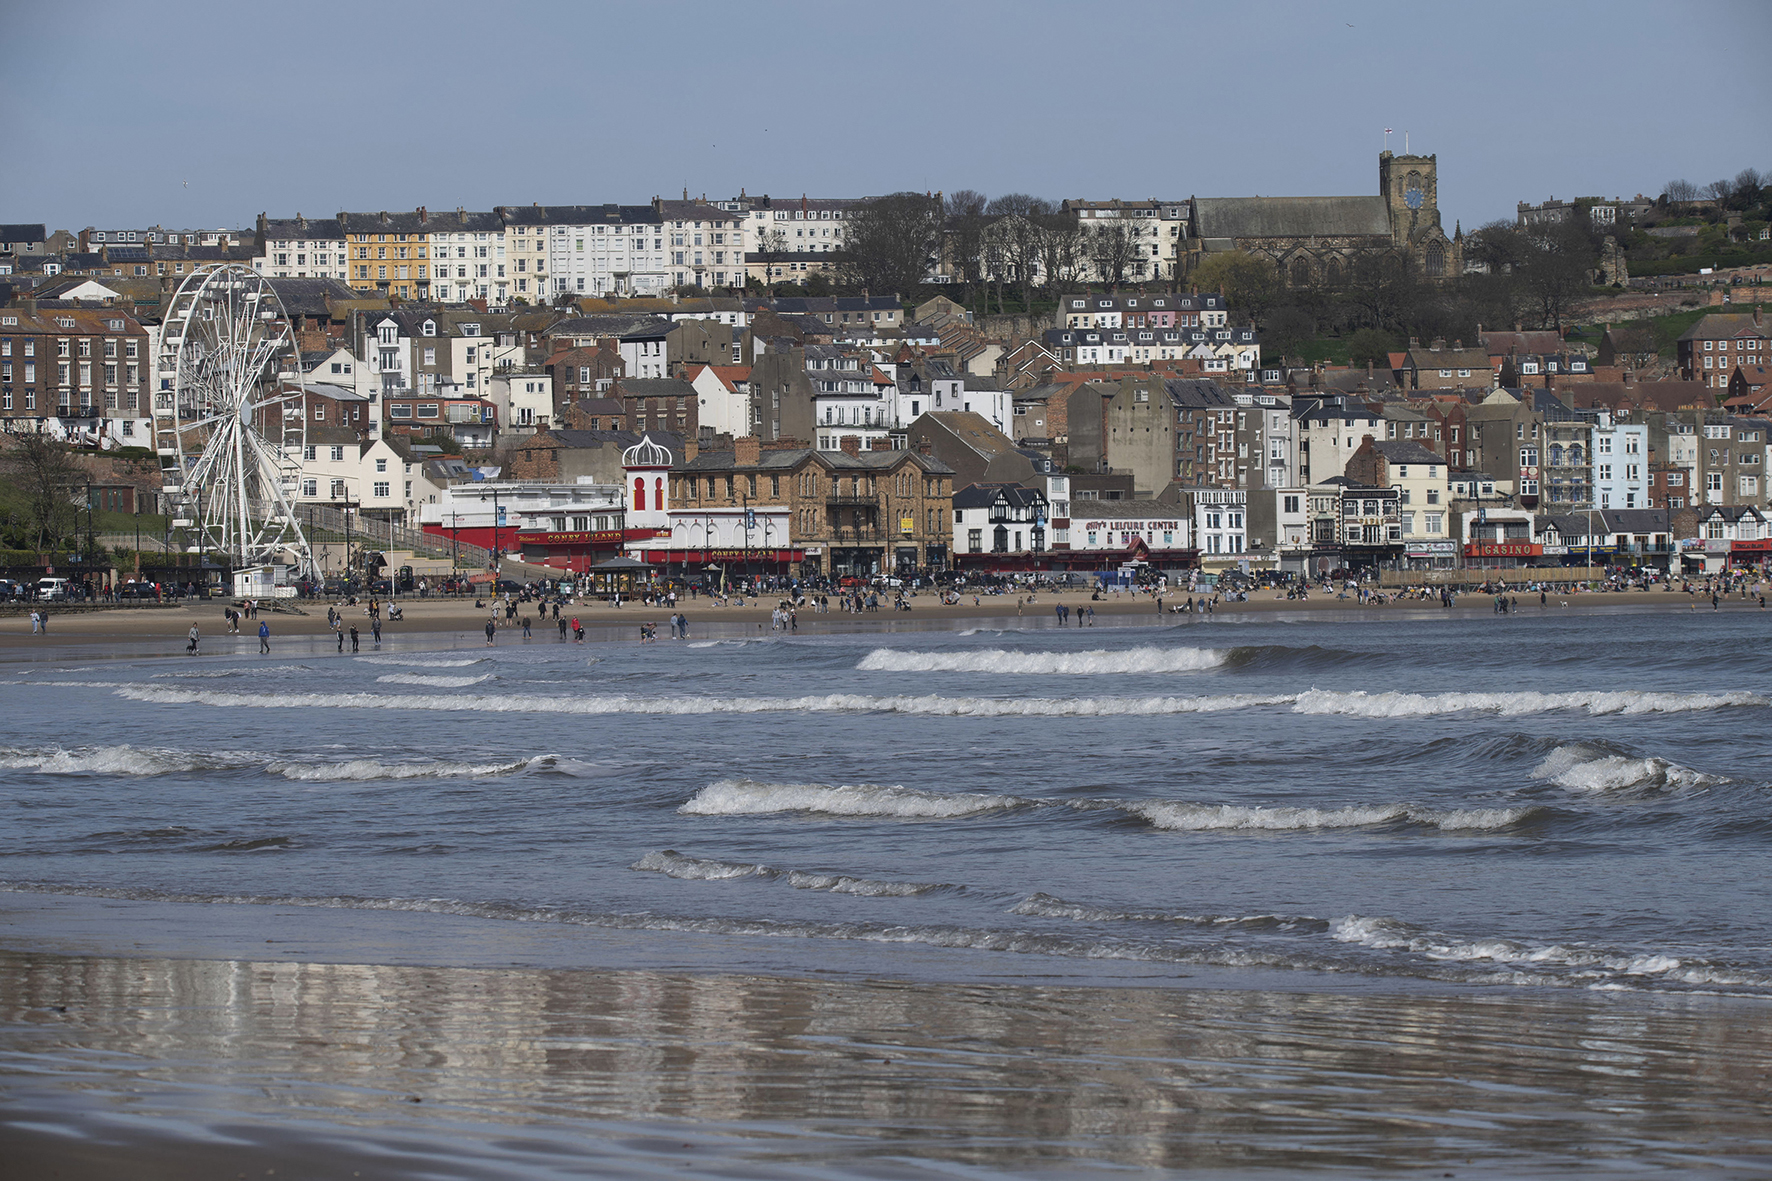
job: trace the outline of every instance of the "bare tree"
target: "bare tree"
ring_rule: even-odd
[[[1089,233],[1088,250],[1098,279],[1106,284],[1115,285],[1122,283],[1138,248],[1130,226],[1117,219],[1097,223]]]
[[[1698,199],[1699,195],[1698,189],[1690,182],[1682,179],[1668,181],[1664,188],[1663,199],[1670,205],[1686,204]]]
[[[1041,239],[1040,221],[1054,211],[1054,205],[1048,200],[1022,193],[1002,195],[990,202],[986,211],[999,217],[1000,234],[1003,238],[1004,260],[1011,278],[1020,287],[1024,308],[1031,308],[1031,294],[1034,280],[1040,269]]]
[[[909,292],[924,284],[939,252],[943,217],[942,198],[911,192],[901,192],[867,202],[851,213],[844,269],[851,282],[877,292]]]
[[[0,472],[19,505],[17,520],[19,538],[31,548],[40,551],[53,549],[69,535],[74,517],[72,489],[86,479],[85,474],[72,461],[65,446],[40,433],[20,433],[0,460]]]
[[[1055,211],[1040,220],[1040,242],[1041,264],[1047,285],[1060,292],[1067,291],[1081,268],[1083,249],[1083,233],[1076,218],[1061,211]]]
[[[1705,185],[1701,191],[1702,195],[1706,198],[1720,202],[1724,201],[1732,195],[1735,187],[1729,179],[1719,179]]]
[[[962,188],[947,196],[946,253],[961,282],[969,286],[978,282],[981,272],[982,240],[987,202],[984,193]]]

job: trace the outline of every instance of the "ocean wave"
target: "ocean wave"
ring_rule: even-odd
[[[869,897],[909,897],[955,888],[943,883],[920,883],[861,878],[847,875],[792,871],[786,877],[792,888]]]
[[[473,763],[438,760],[407,762],[386,762],[372,757],[315,763],[280,760],[269,763],[265,770],[294,781],[315,781],[482,777],[509,775],[550,765],[554,758],[550,755],[541,755],[507,762]]]
[[[1155,922],[1223,929],[1320,933],[1329,930],[1329,921],[1320,918],[1270,914],[1242,916],[1204,915],[1158,911],[1120,911],[1073,902],[1037,891],[1010,908],[1010,913],[1026,917],[1057,918],[1092,923]]]
[[[485,662],[485,657],[467,658],[454,658],[383,655],[372,655],[359,658],[359,662],[366,663],[428,668],[462,668]]]
[[[165,704],[202,704],[225,708],[332,708],[494,713],[538,713],[588,715],[641,714],[672,715],[742,714],[781,712],[875,712],[925,716],[1024,717],[1156,716],[1223,711],[1293,703],[1296,696],[1235,694],[1214,696],[1121,698],[1007,698],[830,694],[793,697],[625,696],[578,697],[469,694],[448,695],[349,693],[252,693],[121,684],[104,686],[131,700]]]
[[[1335,922],[1330,929],[1331,938],[1376,950],[1403,951],[1438,962],[1503,964],[1557,970],[1575,983],[1651,977],[1685,984],[1772,987],[1772,977],[1686,955],[1657,951],[1630,951],[1557,943],[1534,943],[1498,936],[1464,938],[1426,930],[1389,917],[1349,915]]]
[[[246,752],[206,753],[120,744],[77,748],[0,748],[0,768],[32,770],[47,774],[80,774],[146,776],[232,769],[253,765],[261,758]]]
[[[964,817],[1022,807],[1037,802],[1012,796],[978,793],[939,793],[897,786],[871,785],[836,785],[771,783],[745,779],[728,779],[709,784],[678,808],[679,813],[691,815],[766,815],[787,812],[805,812],[851,817],[942,818]]]
[[[717,881],[751,877],[773,878],[781,875],[779,871],[762,864],[730,862],[690,857],[668,850],[649,852],[630,866],[630,870],[660,873],[670,877],[686,880]]]
[[[1740,995],[1763,996],[1772,988],[1772,978],[1758,970],[1682,955],[1655,952],[1625,953],[1550,945],[1538,949],[1506,940],[1464,942],[1418,932],[1395,920],[1348,916],[1330,926],[1332,940],[1374,951],[1422,949],[1414,958],[1319,955],[1307,942],[1282,945],[1239,944],[1222,940],[1200,943],[1096,937],[993,927],[662,915],[653,912],[595,913],[564,908],[453,899],[205,893],[101,886],[71,888],[62,884],[6,880],[0,890],[165,902],[284,906],[452,915],[500,921],[549,923],[589,928],[692,933],[735,938],[828,939],[1089,960],[1122,960],[1183,966],[1275,969],[1478,984],[1587,989],[1628,988],[1654,992],[1736,990]],[[222,842],[207,848],[233,852],[291,846],[287,837]]]
[[[630,866],[631,870],[661,873],[674,878],[699,881],[722,881],[750,878],[768,880],[784,879],[792,888],[868,897],[908,897],[953,888],[944,884],[894,881],[864,878],[843,874],[779,869],[758,863],[736,862],[692,857],[668,849],[648,853]]]
[[[939,652],[927,652],[888,648],[874,649],[855,666],[858,671],[916,672],[963,672],[1014,675],[1060,674],[1065,675],[1150,674],[1195,672],[1215,668],[1225,664],[1227,653],[1214,649],[1141,647],[1122,650],[1097,650],[1076,652],[1020,651],[997,649]]]
[[[1330,691],[1312,689],[1298,695],[1292,709],[1303,714],[1333,714],[1372,718],[1400,718],[1434,716],[1462,712],[1489,712],[1512,715],[1577,709],[1595,715],[1687,712],[1738,706],[1765,706],[1770,702],[1765,696],[1743,691],[1716,693],[1673,693],[1636,690],[1545,693],[1534,691],[1426,694],[1398,692]]]
[[[1581,743],[1557,747],[1533,769],[1532,775],[1571,790],[1592,793],[1638,790],[1664,790],[1710,786],[1727,781],[1722,777],[1709,775],[1654,756],[1632,756]]]
[[[746,779],[720,780],[698,791],[677,810],[688,815],[766,815],[795,812],[854,817],[918,819],[964,819],[1027,808],[1064,809],[1079,812],[1116,811],[1160,829],[1172,831],[1293,831],[1358,827],[1406,823],[1447,831],[1503,829],[1515,825],[1540,810],[1534,807],[1436,809],[1401,803],[1333,809],[1204,804],[1178,801],[1105,799],[1059,800],[990,793],[942,793],[894,785],[839,785],[776,783]]]
[[[284,836],[271,836],[258,838],[239,838],[195,847],[197,852],[244,852],[283,851],[298,847],[291,838]]]
[[[1310,690],[1299,694],[1233,694],[1192,696],[1023,698],[880,695],[839,693],[790,697],[630,696],[585,697],[475,694],[430,695],[418,694],[245,692],[132,684],[68,682],[74,686],[111,688],[126,699],[163,704],[205,704],[225,708],[332,708],[506,713],[704,715],[715,714],[867,712],[959,717],[1053,717],[1160,716],[1231,711],[1270,706],[1291,706],[1296,713],[1392,718],[1423,717],[1465,712],[1496,712],[1508,715],[1578,709],[1592,714],[1674,712],[1768,705],[1767,697],[1747,692],[1689,694],[1634,691],[1546,693],[1453,693],[1430,695],[1408,693]]]
[[[491,679],[495,674],[488,673],[475,676],[442,676],[405,673],[379,675],[376,679],[378,683],[399,684],[443,688],[464,688]]]
[[[1531,807],[1455,809],[1431,809],[1408,804],[1358,805],[1339,808],[1244,806],[1155,801],[1136,803],[1115,802],[1113,806],[1141,818],[1156,828],[1179,831],[1248,830],[1278,831],[1349,828],[1401,823],[1421,825],[1445,831],[1502,829],[1517,824],[1536,810]]]

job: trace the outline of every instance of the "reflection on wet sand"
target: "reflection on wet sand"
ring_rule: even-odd
[[[196,1141],[215,1128],[272,1127],[293,1117],[337,1145],[377,1143],[385,1165],[388,1135],[418,1137],[433,1151],[453,1146],[456,1175],[476,1175],[468,1162],[546,1176],[548,1155],[615,1143],[644,1162],[644,1138],[694,1127],[699,1144],[729,1164],[808,1166],[837,1176],[877,1159],[993,1169],[1094,1164],[1161,1168],[1429,1167],[1478,1160],[1495,1170],[1772,1162],[1772,1134],[1764,1118],[1772,1044],[1761,1004],[1711,998],[1372,996],[835,982],[731,976],[57,957],[0,952],[0,1084],[9,1098],[0,1129],[55,1126],[115,1140],[142,1126]]]

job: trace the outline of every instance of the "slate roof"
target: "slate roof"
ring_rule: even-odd
[[[277,295],[288,312],[293,315],[328,316],[330,312],[328,300],[357,300],[365,297],[363,293],[357,291],[341,280],[321,278],[266,278],[265,281]]]
[[[1165,389],[1175,406],[1218,408],[1235,406],[1235,399],[1214,381],[1203,378],[1179,378],[1164,380]]]
[[[1756,325],[1754,313],[1713,313],[1704,316],[1678,337],[1678,341],[1727,338],[1744,335],[1768,335],[1767,326],[1762,316],[1761,322]]]
[[[1286,197],[1204,198],[1194,201],[1197,235],[1204,238],[1258,238],[1391,236],[1389,214],[1383,196],[1349,196],[1345,197]]]
[[[622,337],[633,333],[662,334],[676,327],[669,320],[650,315],[630,315],[609,314],[575,317],[561,320],[546,328],[544,336],[575,336]]]
[[[562,226],[621,223],[661,224],[662,219],[651,205],[622,205],[612,203],[600,205],[500,206],[494,212],[507,224]]]
[[[0,225],[0,243],[41,242],[48,239],[45,223],[10,223]]]
[[[1389,462],[1395,464],[1417,464],[1440,465],[1445,463],[1444,459],[1414,440],[1386,440],[1374,442],[1374,450],[1383,456]]]
[[[270,240],[289,240],[293,241],[314,240],[344,240],[345,230],[337,217],[313,219],[302,218],[282,219],[265,219],[258,246],[263,249]]]
[[[492,212],[415,210],[410,212],[340,213],[336,219],[343,233],[374,233],[427,234],[470,232],[500,232],[504,224],[498,214]]]
[[[691,397],[695,395],[694,388],[687,382],[678,378],[622,378],[616,380],[615,384],[624,395],[636,397],[665,397],[670,396]]]
[[[1163,519],[1186,520],[1190,517],[1190,510],[1181,504],[1152,500],[1072,500],[1071,507],[1071,519],[1075,522],[1080,519],[1100,518],[1105,519]]]

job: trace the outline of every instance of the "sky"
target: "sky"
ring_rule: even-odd
[[[1374,194],[1386,127],[1391,149],[1437,154],[1442,219],[1448,231],[1513,216],[1516,201],[1658,193],[1674,177],[1702,184],[1753,167],[1772,173],[1771,0],[1508,0],[1491,3],[1252,0],[1088,5],[970,0],[555,3],[370,0],[227,4],[198,0],[1,0],[0,222],[44,222],[53,228],[249,228],[260,211],[279,216],[527,204],[643,203],[656,195],[866,196],[907,189],[1093,198]]]

